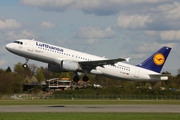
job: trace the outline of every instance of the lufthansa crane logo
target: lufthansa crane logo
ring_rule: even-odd
[[[161,65],[164,63],[165,59],[163,54],[159,53],[157,53],[156,55],[155,53],[153,60],[155,64],[160,66]]]

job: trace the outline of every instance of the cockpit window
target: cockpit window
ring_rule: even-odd
[[[12,42],[15,43],[23,45],[23,42],[17,41]]]

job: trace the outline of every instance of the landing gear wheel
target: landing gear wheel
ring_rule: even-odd
[[[23,65],[22,64],[23,68],[27,68],[29,66],[27,64],[29,60],[30,59],[26,58],[25,57],[26,61]]]
[[[89,80],[89,77],[86,75],[84,75],[82,79],[85,83],[86,82]]]
[[[27,68],[28,66],[26,63],[22,65],[24,67],[22,68]]]
[[[79,80],[79,76],[77,74],[73,79],[74,82],[78,82]]]

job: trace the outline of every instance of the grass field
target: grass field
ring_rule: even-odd
[[[153,104],[151,105],[164,105],[162,104],[169,105],[180,105],[180,100],[55,100],[51,99],[49,100],[45,99],[43,100],[0,100],[0,105],[60,105],[58,104],[65,105],[110,105],[123,104],[127,105],[129,104],[131,105],[136,104],[149,105]]]
[[[176,113],[170,113],[166,114],[162,113],[0,113],[0,120],[179,120],[180,118],[180,114]]]

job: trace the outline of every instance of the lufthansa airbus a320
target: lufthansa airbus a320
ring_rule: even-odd
[[[82,78],[85,82],[86,81],[90,78],[85,74],[89,73],[117,79],[122,80],[147,81],[151,81],[168,80],[168,76],[166,74],[162,74],[160,73],[163,66],[171,50],[171,48],[166,46],[162,47],[141,63],[137,65],[131,65],[124,62],[125,61],[129,61],[130,58],[125,58],[109,59],[77,51],[65,48],[34,40],[24,39],[19,39],[21,40],[16,40],[12,43],[10,43],[5,46],[7,50],[15,54],[23,57],[26,58],[26,63],[23,65],[26,66],[29,59],[31,59],[47,63],[48,65],[48,69],[53,72],[66,72],[71,71],[76,73],[76,74],[73,79],[74,81],[78,81],[79,79],[77,72],[81,72],[85,73],[84,77]]]

